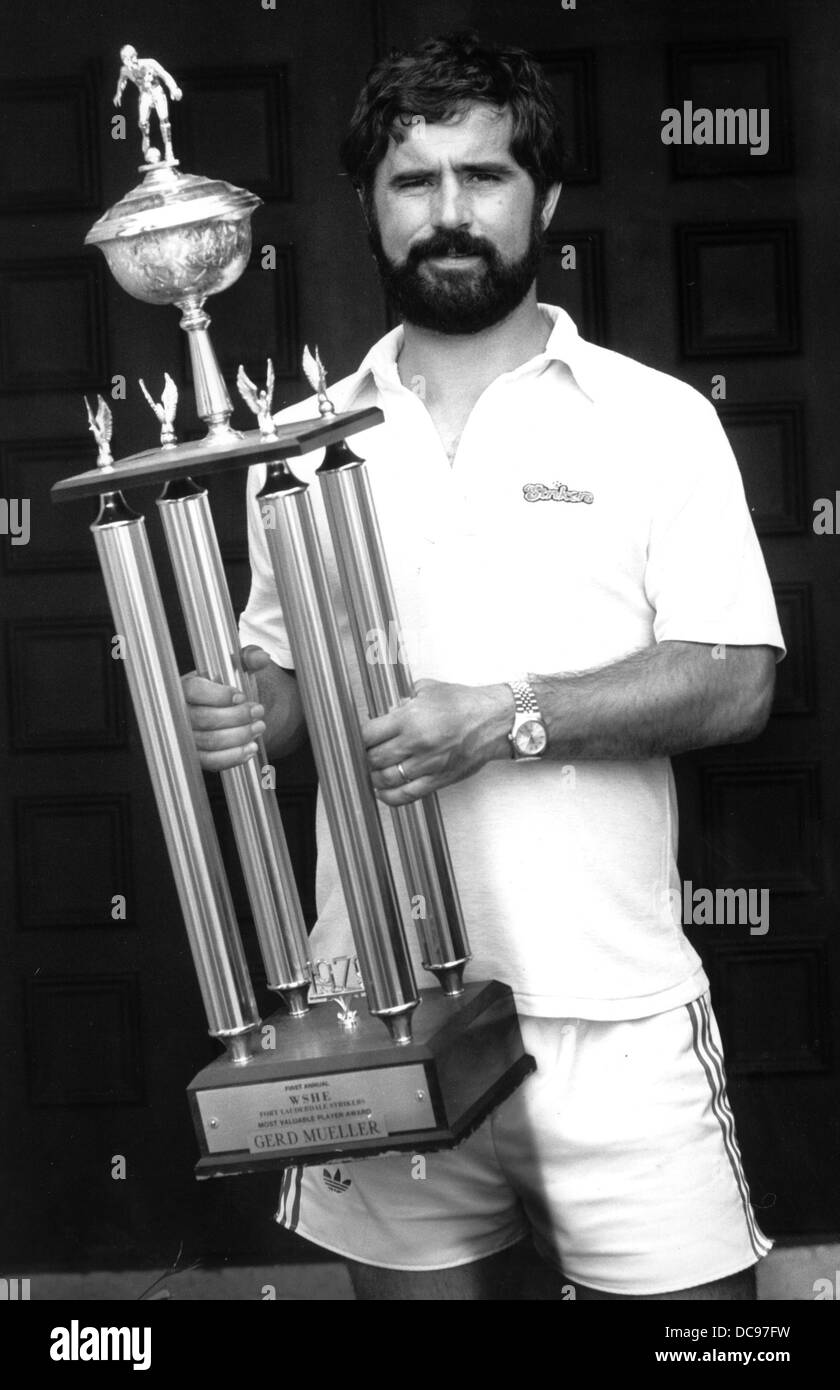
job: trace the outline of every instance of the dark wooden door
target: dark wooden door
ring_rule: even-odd
[[[157,425],[139,393],[138,376],[156,393],[167,369],[182,389],[177,428],[182,435],[198,425],[178,312],[135,303],[112,281],[100,252],[83,248],[84,234],[98,216],[137,183],[140,155],[135,89],[125,93],[126,139],[112,123],[120,47],[128,42],[162,62],[184,87],[183,102],[171,105],[175,148],[183,168],[254,189],[265,202],[254,218],[253,262],[227,296],[208,302],[217,350],[231,389],[239,361],[262,378],[269,353],[276,364],[279,406],[304,394],[298,365],[303,342],[319,343],[334,378],[345,373],[384,323],[380,303],[354,292],[356,201],[337,177],[339,133],[373,53],[374,31],[369,3],[274,9],[152,0],[104,9],[92,4],[43,17],[20,6],[0,56],[4,207],[0,240],[0,398],[3,498],[28,504],[28,536],[2,536],[2,836],[0,972],[0,1046],[6,1059],[0,1168],[7,1194],[0,1226],[0,1275],[68,1265],[157,1264],[204,1255],[277,1254],[282,1242],[272,1220],[277,1179],[199,1185],[184,1086],[217,1049],[208,1036],[121,662],[112,658],[113,627],[90,536],[91,509],[83,504],[56,510],[48,498],[53,481],[91,466],[94,456],[81,396],[102,393],[112,406],[116,456],[155,444]],[[303,756],[278,768],[279,796],[309,915],[312,911],[314,773]],[[217,481],[211,494],[237,609],[248,594],[242,475]],[[151,491],[134,502],[146,515],[161,582],[173,613],[173,586]],[[233,872],[235,895],[261,1001],[267,1005],[241,881]],[[172,625],[183,670],[190,665],[181,625]],[[234,421],[250,428],[254,421],[239,401]]]
[[[182,386],[181,428],[194,418],[177,312],[134,303],[110,281],[98,253],[81,251],[86,228],[136,181],[136,145],[110,138],[118,48],[129,41],[164,62],[186,89],[172,123],[184,166],[254,188],[266,201],[254,220],[256,259],[241,283],[210,307],[224,369],[275,357],[284,402],[302,394],[296,366],[302,341],[318,341],[335,377],[351,368],[386,322],[353,197],[339,176],[335,149],[359,85],[377,48],[468,24],[544,55],[569,111],[571,163],[541,284],[543,298],[566,304],[585,334],[713,393],[739,456],[790,647],[769,729],[757,742],[679,759],[683,872],[694,888],[768,891],[768,931],[754,935],[746,924],[690,927],[714,980],[746,1166],[766,1230],[790,1237],[838,1232],[838,1056],[837,827],[838,823],[837,536],[814,532],[815,502],[836,496],[837,398],[831,371],[838,357],[834,260],[838,136],[834,93],[840,22],[828,0],[668,0],[487,3],[351,0],[300,8],[126,1],[104,17],[94,4],[43,17],[21,10],[0,54],[6,211],[0,227],[0,401],[3,498],[31,501],[28,543],[0,535],[2,558],[0,1041],[6,1058],[0,1167],[8,1193],[0,1229],[0,1275],[71,1263],[151,1264],[208,1254],[273,1256],[283,1249],[271,1223],[273,1179],[196,1184],[184,1085],[212,1053],[121,670],[110,654],[112,630],[82,506],[56,512],[46,499],[50,483],[93,462],[81,399],[126,378],[126,399],[112,401],[118,453],[153,443],[154,422],[135,384],[158,385],[166,368]],[[664,147],[661,112],[682,102],[769,107],[773,123],[769,154]],[[311,767],[304,759],[281,771],[281,800],[307,895],[311,895]],[[242,602],[248,584],[238,484],[224,482],[212,492],[235,597]],[[143,497],[163,585],[172,591],[151,497]],[[262,269],[262,247],[275,247],[275,270]],[[126,919],[112,917],[113,898],[125,897]]]

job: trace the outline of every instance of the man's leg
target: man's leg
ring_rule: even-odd
[[[529,1300],[567,1300],[575,1296],[572,1286],[562,1275],[538,1257],[530,1241],[524,1241],[485,1259],[451,1268],[425,1272],[409,1272],[350,1262],[348,1266],[356,1298],[361,1301],[416,1300],[444,1301]]]
[[[576,1298],[583,1301],[607,1300],[652,1301],[755,1301],[757,1297],[755,1271],[754,1266],[737,1274],[705,1284],[676,1291],[647,1295],[620,1295],[599,1291],[579,1284],[575,1285]]]

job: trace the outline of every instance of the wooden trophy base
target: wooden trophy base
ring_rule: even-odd
[[[200,1179],[396,1151],[420,1152],[456,1146],[536,1068],[535,1060],[525,1052],[510,987],[493,981],[466,985],[461,996],[451,999],[435,988],[421,993],[421,1004],[413,1016],[413,1042],[395,1045],[382,1021],[368,1015],[362,998],[349,1001],[360,1006],[357,1025],[351,1032],[340,1024],[335,1008],[324,1002],[301,1019],[281,1011],[265,1021],[276,1046],[240,1066],[223,1057],[204,1068],[189,1085],[188,1094],[202,1156],[194,1170]]]

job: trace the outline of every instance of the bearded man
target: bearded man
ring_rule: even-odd
[[[712,406],[686,384],[581,339],[564,311],[538,302],[535,283],[542,242],[560,196],[561,132],[552,87],[529,55],[456,34],[386,58],[369,75],[343,146],[344,165],[357,189],[381,278],[404,322],[373,347],[357,372],[330,391],[337,410],[378,405],[386,422],[353,440],[368,466],[401,616],[420,676],[414,700],[362,725],[373,786],[385,807],[438,793],[478,977],[511,984],[536,1072],[457,1150],[429,1155],[420,1181],[407,1154],[342,1162],[340,1182],[320,1165],[285,1172],[278,1220],[348,1260],[357,1298],[395,1299],[585,1298],[754,1299],[754,1265],[771,1244],[757,1227],[741,1167],[705,971],[672,912],[679,890],[672,753],[755,737],[768,718],[782,636],[736,465]],[[240,626],[261,704],[193,675],[184,681],[203,766],[213,772],[255,755],[258,734],[280,755],[302,736],[304,716],[256,501],[265,470],[254,469],[249,483],[252,592]],[[319,806],[317,957],[354,954],[334,854]],[[318,512],[333,585],[339,586],[323,512]],[[322,456],[314,453],[297,470],[309,481]],[[311,399],[278,419],[310,417]]]

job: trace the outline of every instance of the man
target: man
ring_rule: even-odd
[[[541,240],[559,199],[560,149],[552,90],[525,53],[483,48],[474,36],[453,36],[383,60],[368,78],[342,151],[364,209],[379,270],[406,322],[374,347],[356,374],[330,391],[338,410],[376,402],[387,418],[353,444],[367,459],[403,624],[415,643],[418,695],[404,707],[362,724],[374,789],[389,807],[438,791],[473,949],[472,976],[510,982],[538,1072],[455,1152],[427,1156],[424,1177],[404,1154],[342,1164],[340,1183],[320,1165],[286,1172],[278,1220],[347,1258],[360,1299],[528,1298],[592,1298],[752,1299],[754,1263],[770,1247],[753,1220],[725,1092],[721,1052],[701,965],[670,911],[676,880],[676,821],[670,753],[756,736],[768,718],[781,633],[736,467],[712,407],[686,385],[579,339],[568,315],[537,302],[534,282]],[[254,755],[258,733],[278,752],[299,738],[303,719],[256,502],[249,515],[253,585],[240,630],[260,686],[259,707],[194,675],[184,683],[204,767],[219,770]],[[319,810],[317,956],[346,954],[349,932],[334,858]]]

